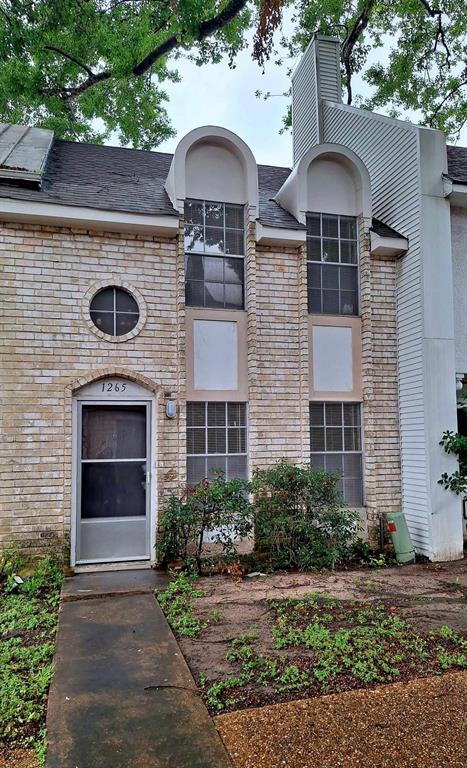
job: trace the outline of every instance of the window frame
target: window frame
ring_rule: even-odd
[[[242,204],[192,198],[187,198],[185,201],[184,220],[185,285],[185,303],[187,307],[241,311],[245,310],[245,260],[247,247],[246,216],[246,207]],[[206,229],[222,231],[223,251],[216,253],[206,250]],[[202,240],[203,248],[196,250],[186,248],[187,231],[197,226],[202,228]],[[206,280],[206,259],[214,259],[222,263],[222,280]],[[222,286],[223,292],[223,304],[209,304],[206,300],[206,284]],[[230,259],[242,263],[241,277],[240,282],[226,281],[226,265]],[[242,253],[226,253],[227,232],[241,233]],[[188,278],[188,258],[197,256],[202,260],[203,279]],[[222,227],[207,223],[206,208],[210,205],[222,207]],[[226,207],[231,207],[242,211],[242,227],[227,226],[226,215]],[[202,204],[202,224],[187,220],[187,204]],[[241,286],[241,305],[237,306],[234,302],[229,303],[226,299],[226,286]],[[202,285],[203,303],[190,301],[187,300],[188,286],[197,284]]]
[[[308,310],[309,314],[345,317],[359,317],[361,305],[360,288],[360,262],[359,229],[358,217],[344,214],[335,214],[312,211],[307,211],[306,216],[307,276],[307,290]],[[356,296],[356,311],[351,313],[342,311],[341,306],[343,295],[351,290],[341,288],[341,274],[346,267],[356,270],[356,286],[355,290]],[[338,288],[323,288],[323,266],[337,269],[338,283]],[[323,298],[325,290],[336,292],[338,299],[339,311],[332,312],[323,310]],[[331,261],[323,259],[324,241],[336,242],[338,250],[338,261]],[[323,217],[335,217],[337,221],[337,236],[323,234]],[[355,262],[347,261],[342,261],[342,243],[355,243]],[[355,228],[355,238],[341,236],[341,220],[353,220]],[[320,288],[314,288],[310,275],[312,265],[320,266]],[[320,296],[321,310],[311,308],[311,290],[319,290]],[[321,259],[311,258],[310,245],[312,241],[319,241]],[[311,234],[310,219],[319,216],[320,235]]]
[[[313,464],[313,455],[324,457],[323,467],[331,474],[339,474],[339,483],[342,487],[342,497],[349,506],[359,508],[365,506],[364,439],[363,402],[353,401],[346,401],[312,400],[309,404],[310,457],[311,465],[318,469],[322,467]],[[347,476],[343,470],[342,474],[326,469],[326,457],[330,455],[342,456],[342,468],[345,469],[344,456],[349,455],[355,455],[360,457],[360,473],[358,477],[353,475]],[[345,499],[345,482],[359,480],[360,488],[361,504],[355,504]],[[342,450],[327,449],[327,431],[331,429],[339,429],[342,437]],[[358,428],[360,448],[349,450],[345,448],[345,428],[350,429]],[[313,450],[311,432],[313,428],[320,428],[324,430],[324,451]],[[341,406],[341,417],[340,424],[328,424],[326,417],[327,406]],[[344,406],[358,407],[358,424],[346,424]],[[312,417],[312,407],[318,405],[323,406],[323,424],[313,424]]]
[[[192,483],[188,483],[188,462],[190,458],[204,459],[206,472],[203,479],[197,481],[200,482],[204,479],[209,479],[206,461],[210,458],[220,457],[224,458],[226,469],[228,457],[244,457],[245,461],[245,479],[248,478],[249,471],[248,418],[248,403],[244,401],[214,401],[204,400],[202,401],[187,401],[186,405],[187,409],[186,430],[186,454],[187,484],[192,485]],[[209,430],[224,430],[225,452],[209,452]],[[204,453],[195,453],[189,452],[188,446],[189,442],[188,434],[190,430],[195,430],[204,433]],[[191,405],[204,405],[204,426],[193,426],[189,424],[188,415],[188,407]],[[244,451],[229,452],[229,429],[234,429],[238,432],[244,434]],[[209,420],[208,413],[210,405],[215,407],[224,406],[224,410],[225,424],[220,426],[209,426]],[[229,406],[243,406],[243,411],[244,423],[236,426],[229,425]],[[226,478],[228,473],[225,473]]]
[[[89,302],[89,316],[92,323],[96,329],[105,335],[117,339],[121,339],[133,333],[138,326],[141,320],[141,312],[138,300],[128,289],[119,285],[111,284],[100,288],[94,293]],[[111,289],[113,293],[113,305],[112,309],[93,309],[93,303],[99,295]],[[138,311],[129,311],[117,309],[117,292],[123,293],[129,296],[136,305]],[[109,333],[98,326],[94,320],[93,315],[103,315],[112,315],[113,332]],[[134,325],[123,333],[117,333],[117,322],[120,315],[130,316],[137,319]]]

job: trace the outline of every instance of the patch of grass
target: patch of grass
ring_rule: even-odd
[[[59,563],[51,556],[40,561],[29,577],[21,583],[15,582],[13,570],[8,573],[4,583],[4,590],[0,595],[0,742],[5,748],[24,747],[35,747],[40,761],[45,762],[45,720],[48,691],[53,671],[52,662],[58,618],[58,605],[60,588],[63,578]]]
[[[203,592],[194,586],[195,577],[182,572],[173,578],[166,589],[157,593],[156,597],[173,631],[178,635],[182,637],[196,638],[209,622],[202,622],[195,614],[193,610],[193,601],[197,598],[204,596]]]
[[[267,654],[257,652],[255,634],[245,633],[231,642],[226,658],[234,668],[235,674],[218,679],[199,678],[207,706],[214,712],[247,706],[255,706],[305,695],[309,696],[384,683],[429,674],[440,674],[445,670],[467,666],[466,643],[454,630],[445,626],[424,635],[398,615],[394,607],[381,604],[365,607],[356,602],[343,602],[317,595],[310,595],[302,600],[270,601],[272,648]]]

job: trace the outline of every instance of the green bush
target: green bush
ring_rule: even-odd
[[[346,508],[337,489],[338,478],[319,469],[314,470],[309,467],[300,467],[282,461],[270,469],[255,469],[250,487],[254,495],[255,546],[258,552],[267,557],[276,567],[290,569],[332,568],[337,564],[345,560],[357,535],[358,514]]]
[[[457,495],[467,498],[467,435],[458,433],[448,430],[443,433],[440,444],[444,449],[446,453],[456,456],[458,461],[458,469],[449,475],[445,471],[437,482],[445,488],[452,491]],[[467,394],[463,393],[461,396],[461,409],[465,415],[464,419],[467,415]]]
[[[163,564],[181,560],[187,568],[194,567],[197,573],[201,573],[202,556],[207,534],[210,533],[210,540],[221,547],[223,556],[230,558],[236,555],[238,542],[252,531],[252,509],[247,497],[248,485],[241,479],[226,480],[220,472],[212,481],[206,480],[189,489],[181,496],[171,495],[167,501],[161,525],[161,532],[158,539],[158,558]]]

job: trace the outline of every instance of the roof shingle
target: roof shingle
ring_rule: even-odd
[[[41,189],[35,189],[16,183],[0,182],[0,197],[36,202],[44,202],[150,215],[178,215],[165,190],[165,183],[173,156],[168,153],[134,150],[124,148],[55,140],[49,155]],[[305,227],[273,199],[291,172],[289,168],[258,164],[259,206],[259,221],[265,226],[301,230]],[[467,148],[447,146],[449,176],[455,181],[467,184]],[[383,236],[389,237],[400,236],[381,222],[373,220],[373,229]]]
[[[467,147],[460,147],[447,145],[448,175],[453,181],[464,184],[467,184]]]

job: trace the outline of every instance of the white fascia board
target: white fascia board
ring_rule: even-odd
[[[452,188],[449,194],[449,200],[451,207],[463,208],[467,208],[467,184],[453,183]]]
[[[393,257],[403,256],[408,250],[408,239],[401,237],[382,237],[378,234],[376,232],[370,231],[371,254],[376,256]]]
[[[104,231],[127,232],[146,234],[159,234],[166,237],[176,237],[179,229],[179,220],[177,216],[165,215],[151,215],[96,209],[78,206],[59,205],[52,203],[26,201],[8,198],[0,198],[0,220],[72,227]]]
[[[284,228],[280,228],[262,225],[258,220],[256,223],[256,242],[261,245],[284,246],[299,247],[306,242],[306,231]]]

